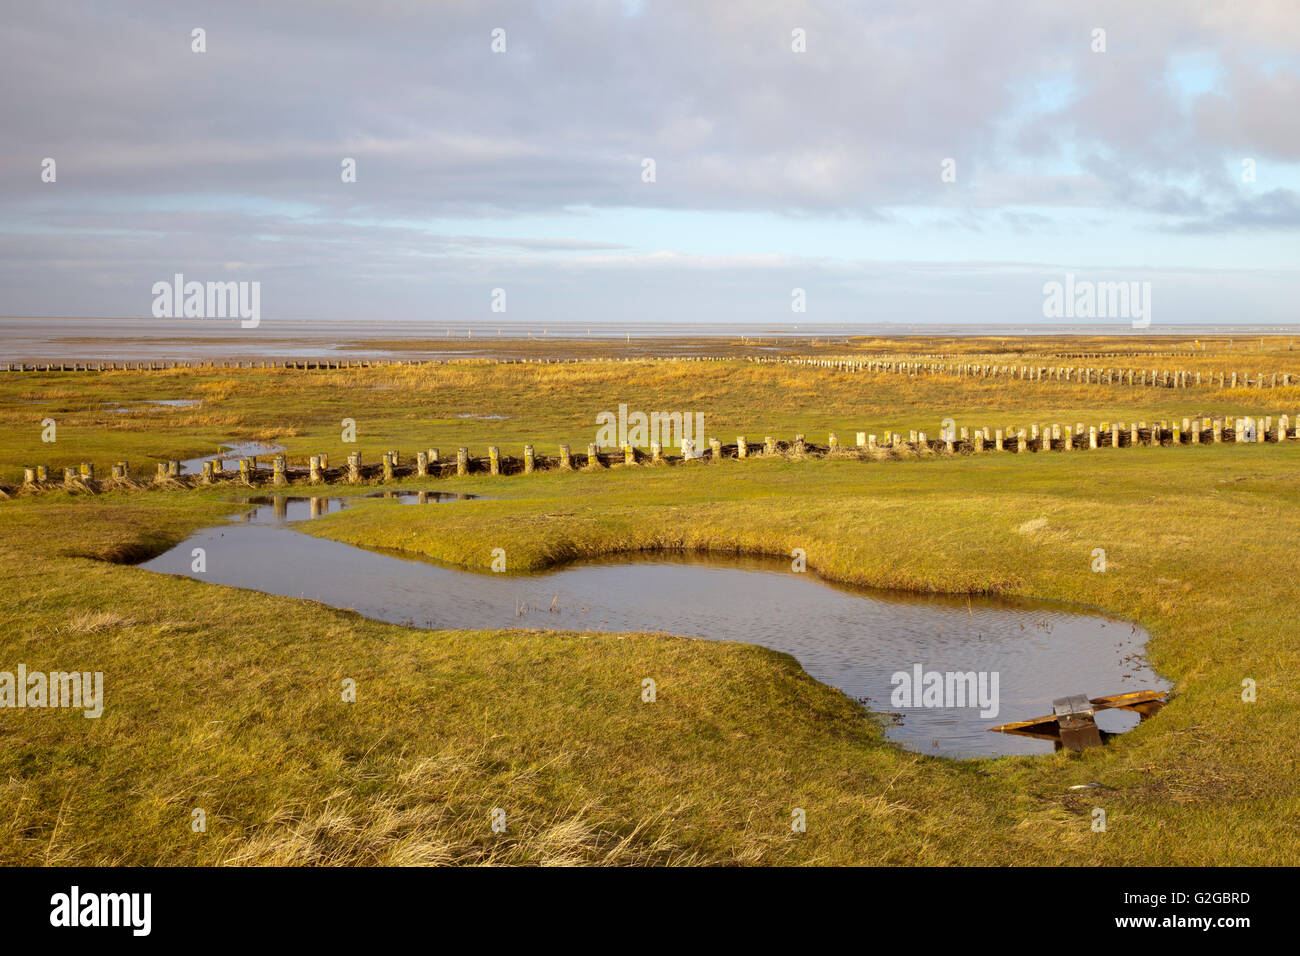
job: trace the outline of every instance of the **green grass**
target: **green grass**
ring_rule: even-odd
[[[517,457],[528,442],[547,455],[566,442],[579,452],[596,437],[596,414],[626,405],[630,410],[703,412],[707,435],[731,443],[738,434],[759,442],[767,435],[790,441],[799,432],[820,443],[830,431],[851,445],[857,431],[925,430],[935,437],[945,417],[961,425],[999,427],[1030,424],[1173,419],[1198,415],[1300,415],[1300,387],[1254,390],[1102,388],[1071,383],[839,372],[791,366],[757,366],[738,361],[717,364],[653,362],[603,363],[551,366],[480,364],[311,371],[272,369],[0,375],[0,485],[21,482],[23,466],[48,464],[54,476],[65,466],[91,460],[104,475],[115,460],[129,460],[136,475],[152,476],[155,460],[211,454],[229,438],[270,440],[285,446],[294,464],[323,451],[339,464],[355,449],[370,463],[393,447],[407,452],[435,446],[447,457],[463,444],[481,457],[491,443]],[[133,409],[146,399],[198,398],[198,407],[152,407],[130,414],[108,412],[103,402],[115,401]],[[41,422],[55,420],[57,442],[44,443]],[[356,422],[356,444],[343,442],[343,419]]]
[[[8,863],[341,863],[530,862],[1252,864],[1293,862],[1300,853],[1300,776],[1296,768],[1300,651],[1295,636],[1300,444],[862,461],[763,460],[444,480],[435,487],[491,495],[456,507],[406,508],[375,500],[302,526],[304,531],[366,546],[396,548],[471,567],[487,567],[492,547],[504,547],[515,571],[611,552],[669,547],[783,554],[802,546],[817,573],[857,585],[1024,595],[1075,602],[1138,621],[1152,633],[1147,655],[1176,689],[1162,714],[1099,751],[960,763],[907,753],[888,743],[857,703],[807,677],[790,658],[752,646],[647,635],[412,631],[307,602],[171,579],[107,561],[156,552],[230,513],[229,489],[19,497],[0,504],[1,668],[103,670],[106,709],[99,721],[60,711],[0,711],[0,861]],[[715,368],[666,367],[656,383],[635,385],[626,364],[558,377],[544,394],[516,369],[492,367],[395,379],[397,397],[373,390],[375,369],[341,390],[342,373],[225,373],[235,385],[210,407],[167,411],[152,428],[102,434],[69,412],[72,435],[114,460],[131,440],[179,449],[205,428],[287,429],[289,447],[313,452],[350,404],[372,449],[591,439],[593,411],[611,407],[698,408],[749,435],[927,426],[948,414],[971,425],[1194,415],[1239,407],[1278,415],[1232,395],[1139,394],[1118,391],[1096,407],[1097,392],[1045,384],[973,390],[951,383]],[[86,408],[98,376],[54,377],[52,403]],[[11,467],[50,447],[23,446],[26,423],[5,419],[0,461]],[[459,412],[504,410],[510,419],[430,426]],[[155,373],[121,379],[140,392],[164,379]],[[793,808],[807,810],[808,833],[790,833]],[[658,702],[640,702],[641,679],[657,680]],[[1091,832],[1092,807],[1108,810],[1107,832]],[[358,681],[357,703],[340,701],[343,678]],[[190,832],[193,808],[206,809],[208,832]],[[1242,679],[1257,681],[1258,702],[1241,702]],[[1095,547],[1107,550],[1108,571],[1089,570]],[[507,833],[492,833],[490,812],[507,811]],[[1114,791],[1068,791],[1093,780]]]

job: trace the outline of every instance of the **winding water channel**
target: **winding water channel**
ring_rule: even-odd
[[[312,599],[375,619],[429,629],[490,629],[533,628],[609,632],[651,631],[756,644],[793,655],[810,675],[890,716],[886,736],[913,751],[958,758],[1051,752],[1050,742],[989,732],[993,725],[1050,714],[1052,699],[1076,692],[1094,696],[1169,687],[1141,657],[1148,634],[1128,622],[1066,606],[1035,602],[869,592],[830,584],[809,573],[793,573],[788,561],[716,555],[642,555],[576,564],[530,576],[474,572],[297,533],[292,525],[347,507],[347,498],[281,496],[247,499],[254,506],[221,526],[206,529],[142,566],[150,570],[279,595]],[[894,674],[914,675],[919,672],[971,672],[997,678],[997,710],[987,706],[893,706]],[[436,492],[387,492],[397,506],[473,507],[467,497]],[[1136,714],[1109,709],[1096,715],[1102,729],[1118,733],[1136,724]],[[194,548],[204,548],[206,571],[192,571]]]

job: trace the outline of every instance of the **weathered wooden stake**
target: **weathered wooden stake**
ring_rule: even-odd
[[[662,462],[662,446],[660,442],[656,441],[651,443],[651,449],[652,463],[657,464]]]
[[[776,442],[773,436],[766,436],[764,442],[764,451],[765,455],[774,455],[776,452]]]
[[[382,456],[383,481],[393,481],[394,473],[393,461],[391,452],[386,452]]]
[[[634,447],[629,443],[625,443],[623,446],[624,460],[624,465],[631,465],[636,463]]]
[[[358,450],[350,453],[347,460],[348,476],[349,483],[359,483],[361,479],[360,468],[361,470],[361,454]]]
[[[35,467],[24,467],[24,485],[32,485],[36,483],[36,471]]]
[[[745,459],[748,455],[748,447],[744,436],[738,436],[737,441],[737,457],[740,459]]]
[[[463,476],[468,474],[469,466],[469,461],[468,448],[464,447],[459,447],[457,453],[457,476]]]
[[[273,484],[278,485],[284,485],[288,483],[287,476],[287,461],[286,456],[282,454],[277,454],[273,460]]]
[[[322,481],[321,455],[310,456],[309,463],[309,480],[313,483],[318,483]]]
[[[535,467],[535,453],[533,445],[529,444],[524,446],[524,474],[533,474]]]
[[[489,456],[489,469],[491,475],[500,475],[500,454],[498,446],[490,446],[488,450]]]
[[[601,467],[598,455],[598,446],[594,443],[589,443],[587,450],[587,468],[597,468]]]
[[[561,470],[572,470],[572,463],[570,446],[566,444],[559,447],[560,459],[559,466]]]

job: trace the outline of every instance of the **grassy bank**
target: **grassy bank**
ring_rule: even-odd
[[[757,460],[439,481],[436,488],[484,493],[491,499],[418,509],[373,500],[302,527],[309,533],[480,568],[500,546],[516,572],[615,551],[674,547],[783,554],[798,546],[821,575],[867,586],[1017,594],[1076,602],[1141,622],[1152,634],[1147,656],[1175,685],[1174,703],[1137,730],[1086,754],[951,763],[890,746],[858,704],[808,678],[792,659],[752,646],[646,635],[411,631],[312,603],[167,578],[116,562],[158,552],[232,512],[228,490],[43,495],[0,502],[1,668],[104,671],[105,715],[94,721],[64,710],[0,710],[0,863],[744,862],[749,863],[1292,863],[1300,854],[1300,772],[1296,767],[1300,650],[1294,638],[1300,447],[1290,444],[907,460],[891,462]],[[1192,415],[1261,409],[1236,394],[1107,394],[1044,383],[991,384],[986,392],[955,383],[735,368],[674,368],[621,379],[631,364],[535,380],[498,367],[356,373],[342,389],[340,373],[238,373],[198,409],[171,409],[107,431],[85,416],[113,376],[48,377],[36,400],[61,407],[76,448],[97,447],[105,462],[133,455],[127,444],[183,454],[190,442],[271,430],[292,449],[341,451],[333,419],[353,407],[364,448],[590,440],[593,407],[700,408],[739,434],[929,426],[949,414],[963,424]],[[26,419],[4,418],[0,468],[55,457],[25,436]],[[119,379],[139,399],[162,379],[156,373]],[[807,811],[808,833],[790,833],[792,809]],[[658,702],[641,703],[642,678],[657,680]],[[1091,831],[1096,806],[1108,810],[1107,832]],[[1256,681],[1258,701],[1242,703],[1242,679]],[[1093,549],[1106,549],[1107,572],[1091,571]],[[341,701],[343,679],[357,681],[356,703]],[[507,419],[455,419],[454,415],[505,411]],[[506,811],[506,833],[492,832],[493,809]],[[205,810],[207,832],[192,832],[193,809]],[[177,383],[203,385],[204,375],[177,373]],[[1043,699],[1083,688],[1048,686]],[[1092,780],[1114,789],[1069,791]]]

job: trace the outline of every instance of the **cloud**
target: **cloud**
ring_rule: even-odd
[[[26,238],[12,250],[25,261],[39,260],[59,295],[90,273],[101,295],[122,277],[245,261],[266,274],[316,275],[304,309],[338,300],[337,288],[441,258],[477,274],[498,256],[537,257],[572,270],[572,258],[631,263],[656,250],[564,227],[588,210],[625,210],[630,223],[660,214],[717,213],[764,215],[775,256],[799,257],[781,244],[781,220],[846,220],[881,229],[928,216],[973,237],[997,235],[1033,251],[1070,210],[1099,217],[1149,216],[1152,234],[1227,235],[1297,228],[1295,182],[1260,181],[1258,196],[1243,191],[1226,170],[1245,155],[1258,160],[1262,175],[1300,162],[1300,127],[1289,120],[1300,92],[1300,20],[1287,2],[1235,6],[1233,15],[1176,0],[1077,6],[1042,0],[925,5],[906,0],[854,3],[557,0],[553,3],[261,2],[242,0],[193,7],[147,2],[31,4],[10,14],[0,41],[0,123],[7,145],[0,157],[0,230]],[[1209,89],[1180,90],[1175,66],[1209,49],[1215,81]],[[40,161],[57,159],[58,184],[40,182]],[[523,218],[534,222],[535,235],[491,225]],[[1091,30],[1107,29],[1107,52],[1091,52]],[[957,183],[940,181],[940,162],[956,159]],[[0,309],[29,295],[0,285]],[[339,179],[343,158],[356,159],[357,182]],[[206,29],[207,53],[191,52],[190,34]],[[491,52],[491,30],[506,30],[506,53]],[[806,31],[807,53],[791,51],[793,29]],[[655,182],[640,178],[645,157],[656,160]]]

